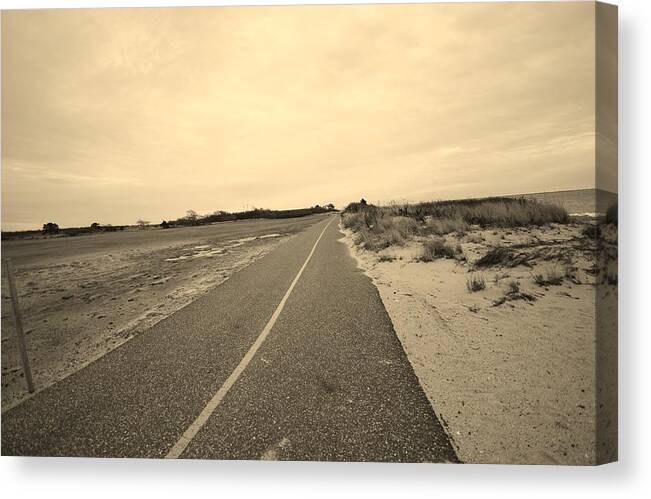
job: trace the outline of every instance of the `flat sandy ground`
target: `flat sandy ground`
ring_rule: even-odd
[[[253,220],[221,223],[207,226],[170,229],[127,230],[123,232],[2,242],[2,256],[12,259],[36,389],[44,388],[81,368],[192,301],[302,229],[320,220],[318,216],[281,220]],[[6,277],[2,275],[2,406],[4,410],[27,397],[24,378],[20,365]]]
[[[353,244],[353,234],[347,229],[344,240],[363,269],[374,281],[405,350],[428,397],[447,430],[462,461],[478,463],[510,463],[591,464],[595,462],[595,294],[600,292],[602,306],[616,309],[617,285],[595,286],[605,278],[596,268],[595,241],[582,235],[585,222],[539,228],[483,230],[476,228],[463,236],[447,235],[447,241],[460,242],[467,260],[442,259],[427,263],[416,261],[424,238],[418,238],[403,247],[391,247],[378,253],[361,250]],[[513,247],[527,262],[518,266],[499,265],[480,270],[473,269],[473,262],[494,246]],[[567,266],[569,276],[559,285],[538,286],[533,278],[536,273],[545,273],[556,265],[563,275]],[[535,300],[515,299],[502,301],[508,294],[510,281],[517,281],[521,291]],[[471,274],[485,279],[486,289],[475,292],[467,290],[466,281]],[[612,229],[604,235],[613,249],[617,234]],[[609,316],[616,328],[616,312]],[[568,264],[558,265],[558,260],[567,260]]]

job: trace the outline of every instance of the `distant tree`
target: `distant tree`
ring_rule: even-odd
[[[58,224],[51,222],[49,222],[45,224],[44,223],[42,233],[46,235],[57,234],[59,233],[59,228]]]
[[[142,220],[144,219],[140,219],[135,223],[142,229],[143,229],[150,224],[150,221]]]
[[[325,206],[328,210],[334,210],[335,208],[334,204],[330,203]]]
[[[164,219],[160,225],[161,228],[166,229],[170,228],[170,226],[168,222],[166,221]]]
[[[93,222],[90,227],[92,231],[93,230],[99,230],[101,227],[99,223],[97,222]]]
[[[360,204],[363,205],[367,205],[367,201],[363,198],[360,200]]]
[[[196,211],[189,209],[191,210],[187,210],[185,219],[186,218],[190,223],[194,224],[198,220],[199,216]]]

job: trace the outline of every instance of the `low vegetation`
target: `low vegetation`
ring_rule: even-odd
[[[448,223],[450,231],[455,231],[469,225],[478,225],[483,228],[488,227],[519,227],[535,225],[540,226],[551,223],[569,223],[569,215],[564,208],[551,204],[539,202],[533,199],[494,197],[489,198],[427,202],[415,204],[394,205],[383,208],[395,215],[406,216],[424,222],[430,219],[439,220],[442,228]]]
[[[436,238],[428,240],[423,243],[422,251],[418,259],[419,261],[426,262],[430,262],[440,258],[448,258],[453,259],[462,255],[462,249],[459,243],[453,244],[446,242],[442,237],[436,237]]]
[[[396,259],[395,256],[386,254],[382,254],[378,257],[378,261],[381,262],[391,262],[395,260]]]
[[[519,293],[520,291],[520,286],[519,282],[515,280],[511,280],[507,285],[508,294],[509,293]]]
[[[344,213],[342,217],[342,223],[344,227],[351,228],[355,233],[355,239],[356,243],[371,251],[379,251],[393,245],[399,246],[403,245],[405,241],[417,234],[419,230],[418,223],[414,220],[406,217],[394,216],[383,213],[376,209],[370,208],[366,210]]]
[[[356,234],[356,243],[371,251],[378,251],[393,245],[399,246],[415,236],[436,236],[430,246],[424,248],[422,261],[438,258],[452,258],[459,253],[458,248],[447,245],[440,238],[448,234],[454,233],[459,237],[463,237],[471,226],[488,227],[515,227],[569,222],[569,216],[563,208],[529,199],[519,198],[487,198],[465,200],[432,202],[413,204],[396,204],[380,207],[369,204],[364,200],[357,203],[350,203],[342,213],[342,223],[344,227],[349,228]]]
[[[199,215],[193,210],[188,210],[186,216],[167,222],[172,226],[202,225],[219,222],[253,219],[279,219],[303,217],[304,216],[335,211],[334,204],[328,204],[323,206],[317,205],[307,208],[284,210],[274,210],[262,208],[256,208],[239,212],[217,211],[208,215]]]
[[[240,212],[231,213],[224,211],[217,211],[208,215],[199,215],[193,210],[188,210],[185,216],[175,220],[163,221],[159,224],[152,224],[149,220],[140,219],[136,220],[136,226],[142,230],[154,227],[165,229],[186,226],[197,226],[220,222],[259,218],[274,219],[296,218],[309,215],[336,211],[333,203],[322,206],[318,205],[308,208],[285,210],[275,210],[256,208]],[[37,237],[41,235],[58,237],[63,236],[74,236],[104,232],[112,232],[125,230],[125,226],[102,225],[95,221],[89,227],[79,227],[59,228],[59,224],[52,222],[45,223],[42,230],[14,231],[1,231],[2,240],[6,240]]]
[[[521,290],[520,284],[517,280],[513,279],[507,283],[507,287],[505,292],[503,296],[493,301],[492,306],[499,306],[507,302],[521,300],[528,302],[536,301],[536,297],[532,295]]]

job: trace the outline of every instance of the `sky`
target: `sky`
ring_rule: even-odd
[[[2,230],[37,229],[50,220],[62,226],[85,226],[91,223],[133,224],[140,218],[154,222],[182,216],[190,209],[202,213],[258,207],[281,209],[332,203],[340,207],[362,197],[372,202],[413,201],[594,187],[595,177],[595,4],[589,3],[400,5],[56,10],[2,12]],[[604,187],[616,191],[616,177],[604,175]],[[602,156],[606,162],[616,161],[616,144]]]

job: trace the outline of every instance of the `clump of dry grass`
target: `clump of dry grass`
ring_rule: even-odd
[[[513,227],[537,225],[545,225],[551,223],[569,223],[569,216],[565,209],[559,206],[523,198],[506,198],[495,197],[491,198],[428,202],[415,204],[394,205],[389,208],[395,214],[409,217],[424,221],[428,217],[441,220],[461,220],[468,225],[479,225],[483,227]]]
[[[434,234],[440,236],[454,232],[460,237],[464,236],[470,225],[478,225],[482,227],[513,227],[537,225],[552,223],[566,223],[570,220],[567,212],[561,207],[522,198],[487,198],[477,199],[395,205],[380,207],[364,203],[351,203],[342,214],[342,224],[356,233],[356,243],[371,251],[378,251],[392,245],[401,245],[418,234]]]
[[[480,275],[471,274],[466,280],[466,285],[469,292],[477,292],[486,289],[486,282],[484,276]]]
[[[418,258],[419,261],[426,262],[430,262],[440,258],[456,258],[462,255],[462,249],[459,243],[455,245],[448,243],[441,237],[436,237],[436,238],[428,240],[424,242],[421,254]]]
[[[393,245],[402,245],[410,238],[419,233],[419,225],[417,221],[406,217],[391,215],[369,205],[367,209],[342,214],[342,223],[344,227],[352,229],[355,233],[355,243],[362,246],[368,250],[376,252]]]
[[[540,286],[558,285],[562,284],[564,277],[558,270],[555,266],[546,269],[543,273],[539,273],[535,274],[533,279],[536,284]]]
[[[498,306],[510,301],[523,300],[527,302],[532,302],[536,300],[534,296],[521,290],[519,281],[512,280],[507,284],[507,288],[505,294],[501,297],[493,301],[493,306]]]
[[[441,236],[454,232],[461,236],[465,235],[468,229],[468,224],[463,219],[456,217],[458,218],[428,218],[425,225],[425,231],[431,233]]]
[[[519,293],[520,291],[520,286],[519,282],[515,280],[511,280],[507,285],[507,286],[508,293]]]

